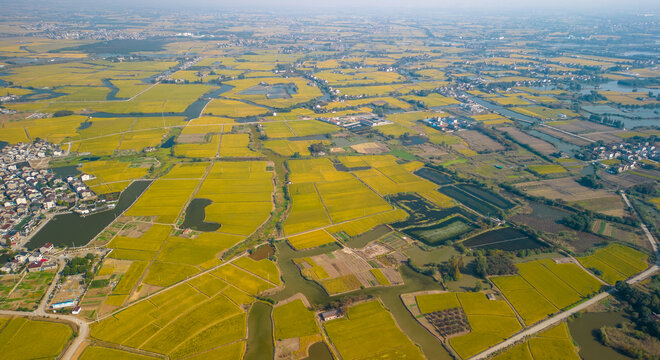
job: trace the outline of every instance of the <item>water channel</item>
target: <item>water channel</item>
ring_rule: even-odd
[[[364,289],[350,293],[350,295],[357,295],[364,294],[380,298],[391,313],[399,326],[411,339],[415,343],[419,345],[428,359],[449,360],[451,357],[440,341],[416,321],[400,299],[400,294],[408,293],[426,290],[443,289],[442,285],[431,278],[417,273],[406,266],[401,266],[400,269],[405,285],[393,287],[375,287]],[[284,242],[280,242],[277,246],[278,263],[286,286],[282,291],[272,297],[277,301],[284,300],[298,293],[304,294],[311,304],[329,305],[331,301],[338,300],[341,296],[330,297],[321,286],[302,277],[299,270],[292,260],[295,258],[313,256],[330,252],[339,249],[339,245],[333,244],[310,250],[295,251]]]

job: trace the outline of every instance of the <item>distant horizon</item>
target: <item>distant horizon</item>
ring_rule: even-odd
[[[374,13],[401,11],[408,13],[424,12],[430,16],[434,12],[441,12],[446,14],[472,12],[482,15],[495,14],[506,12],[516,15],[523,13],[534,15],[551,15],[538,12],[562,12],[567,15],[600,15],[610,13],[632,15],[648,15],[657,16],[660,11],[660,1],[648,0],[637,0],[626,2],[611,0],[587,0],[577,1],[563,0],[547,2],[516,0],[507,0],[500,2],[485,0],[465,0],[459,3],[440,2],[432,0],[347,0],[336,0],[330,3],[325,2],[312,4],[308,1],[292,0],[243,0],[239,2],[234,0],[196,0],[186,1],[184,5],[180,1],[158,0],[142,0],[138,1],[118,0],[108,3],[102,0],[87,1],[83,0],[67,0],[54,2],[43,0],[29,0],[18,3],[10,3],[3,0],[5,7],[22,7],[39,4],[37,9],[51,9],[71,7],[77,7],[81,10],[98,10],[98,8],[113,9],[121,8],[138,10],[175,9],[192,11],[199,10],[237,10],[258,13],[262,12],[285,11],[302,12],[315,11],[331,11],[335,13],[354,12],[362,9],[368,16],[370,9]]]

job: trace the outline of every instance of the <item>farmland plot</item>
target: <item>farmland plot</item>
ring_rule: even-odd
[[[378,301],[371,301],[349,308],[346,318],[328,321],[324,325],[330,339],[342,357],[348,360],[373,358],[374,356],[392,358],[423,359],[421,352],[399,328],[391,316]]]

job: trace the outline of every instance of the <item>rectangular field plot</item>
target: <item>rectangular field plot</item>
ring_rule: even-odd
[[[177,163],[168,173],[161,177],[161,179],[201,179],[208,167],[210,163],[208,162],[202,162],[200,163]]]
[[[0,318],[0,348],[3,358],[10,359],[27,359],[58,358],[73,333],[71,327],[62,323],[34,320],[17,317],[18,318]],[[49,334],[48,338],[36,342],[33,340],[45,333]]]
[[[273,188],[272,173],[266,170],[266,161],[243,161],[239,162],[216,162],[195,197],[204,198],[214,202],[205,208],[205,221],[221,224],[220,232],[245,236],[255,231],[268,217],[272,209],[272,194]]]
[[[157,260],[165,262],[193,265],[199,266],[216,258],[219,253],[231,247],[243,239],[245,237],[220,233],[205,232],[193,239],[177,237],[169,237],[158,254]]]
[[[321,333],[315,319],[315,314],[306,307],[301,299],[297,299],[283,305],[278,306],[273,309],[273,319],[275,331],[275,339],[280,340],[294,338],[318,334]]]
[[[372,301],[349,308],[346,318],[329,321],[324,324],[329,337],[343,359],[352,360],[371,358],[414,359],[424,359],[422,353],[398,327],[391,316],[378,301]]]
[[[546,259],[517,264],[520,275],[496,277],[492,278],[493,283],[499,288],[526,322],[528,326],[543,318],[559,309],[563,309],[599,291],[601,287],[601,283],[590,275],[574,264],[557,264],[553,261]]]
[[[129,216],[157,216],[160,223],[174,223],[182,208],[193,192],[199,181],[197,180],[155,180],[152,184],[133,205],[125,214]]]
[[[248,147],[250,140],[250,134],[223,134],[220,142],[220,146],[219,155],[222,157],[251,157],[260,156],[260,154],[252,150]]]
[[[209,273],[201,277],[190,280],[190,284],[184,283],[176,286],[145,301],[139,302],[112,316],[92,325],[91,330],[91,338],[166,355],[173,359],[178,359],[203,353],[207,356],[215,351],[205,353],[211,349],[218,348],[224,351],[237,344],[237,351],[231,350],[230,354],[242,354],[246,332],[246,314],[233,300],[238,298],[236,294],[229,295],[229,288],[247,298],[251,297]],[[238,269],[231,265],[224,266]]]
[[[566,283],[555,275],[538,261],[533,261],[515,265],[518,267],[520,275],[555,306],[561,309],[580,300],[581,296]]]
[[[534,324],[559,310],[553,305],[519,275],[505,276],[492,278],[493,283],[499,288],[528,326]]]
[[[462,235],[474,230],[477,227],[467,220],[460,216],[454,216],[435,225],[424,227],[417,227],[403,230],[403,232],[420,240],[428,245],[433,246],[443,244],[444,242],[459,238]]]
[[[298,250],[312,248],[331,243],[337,240],[324,230],[322,229],[289,237],[288,240],[292,247]]]
[[[312,144],[316,144],[320,143],[322,144],[329,145],[331,141],[327,140],[298,140],[292,141],[280,139],[281,140],[267,140],[263,142],[264,147],[271,150],[276,153],[285,156],[292,156],[297,153],[302,156],[309,156],[310,152],[309,148]]]
[[[623,280],[644,270],[648,267],[648,256],[641,252],[620,244],[611,244],[604,248],[598,249],[591,255],[577,258],[580,263],[585,267],[589,269],[593,269],[598,276],[610,284],[615,284],[618,280]]]
[[[522,360],[545,359],[558,359],[577,360],[581,359],[577,352],[573,341],[569,333],[568,327],[564,321],[559,324],[536,335],[525,342],[515,346],[494,357],[493,360]]]
[[[286,234],[294,234],[333,224],[356,219],[388,211],[392,208],[388,203],[353,176],[345,172],[337,171],[328,159],[313,159],[311,160],[293,160],[288,163],[291,171],[289,191],[292,198],[292,208],[290,214],[285,223],[284,229]]]
[[[334,223],[346,221],[386,211],[391,210],[391,206],[378,195],[374,193],[357,179],[351,179],[342,181],[321,183],[317,183],[316,187],[323,203],[330,217]],[[352,199],[348,202],[346,199]]]
[[[464,293],[444,292],[432,294],[419,295],[415,298],[419,311],[424,314],[429,323],[438,331],[449,337],[449,343],[456,352],[464,359],[468,358],[507,338],[512,334],[521,329],[521,326],[516,318],[515,314],[507,302],[500,300],[489,300],[484,293]],[[445,323],[453,319],[435,315],[453,311],[460,308],[467,318],[467,327],[446,333]],[[465,330],[470,331],[465,334]]]
[[[512,227],[508,227],[490,231],[489,231],[468,239],[463,242],[464,246],[474,249],[496,249],[509,251],[513,251],[523,249],[533,249],[545,247],[546,246],[542,243],[533,239],[524,233]]]
[[[221,139],[221,136],[218,134],[214,134],[216,135],[207,136],[204,142],[198,143],[194,143],[176,144],[174,147],[174,155],[179,156],[194,158],[212,158],[217,155]]]
[[[98,194],[102,194],[117,191],[121,191],[129,185],[131,180],[144,177],[148,173],[148,168],[136,167],[132,167],[130,162],[110,161],[95,161],[84,163],[80,171],[87,174],[95,175],[95,179],[88,180],[84,183]]]

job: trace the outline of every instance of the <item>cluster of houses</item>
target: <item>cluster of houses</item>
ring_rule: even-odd
[[[13,259],[0,267],[0,272],[7,273],[13,273],[17,272],[25,265],[27,265],[26,270],[29,272],[37,272],[56,268],[57,266],[56,262],[46,257],[47,254],[53,251],[54,247],[52,243],[46,243],[41,247],[31,252],[22,251],[15,255]]]
[[[422,122],[429,126],[433,128],[444,132],[449,133],[453,132],[462,128],[468,128],[472,125],[466,120],[453,117],[432,117],[421,120]]]
[[[70,187],[83,201],[92,200],[96,198],[96,194],[91,190],[89,188],[84,182],[96,178],[92,175],[84,174],[79,177],[72,176],[66,177],[66,182]]]
[[[367,113],[363,114],[358,114],[327,118],[319,118],[319,120],[345,128],[352,131],[375,127],[385,125],[392,124],[392,122],[388,121],[381,117],[371,113]]]
[[[44,140],[40,140],[32,143],[18,143],[14,145],[6,146],[0,150],[0,160],[2,164],[9,165],[44,158],[50,156],[59,156],[63,155],[62,149]]]
[[[38,225],[44,213],[66,209],[76,204],[79,198],[83,199],[92,199],[95,195],[84,185],[80,179],[72,177],[70,181],[65,181],[55,175],[49,169],[33,169],[27,160],[37,159],[48,156],[55,155],[59,149],[46,142],[39,141],[32,144],[19,144],[12,146],[5,146],[0,153],[0,235],[3,245],[15,245],[34,228]]]
[[[639,143],[622,143],[603,146],[598,146],[593,148],[590,154],[591,160],[596,160],[600,161],[607,160],[620,160],[615,164],[609,165],[608,172],[616,174],[621,173],[628,170],[635,169],[641,161],[648,159],[655,161],[660,161],[660,149],[648,142],[643,142]]]

